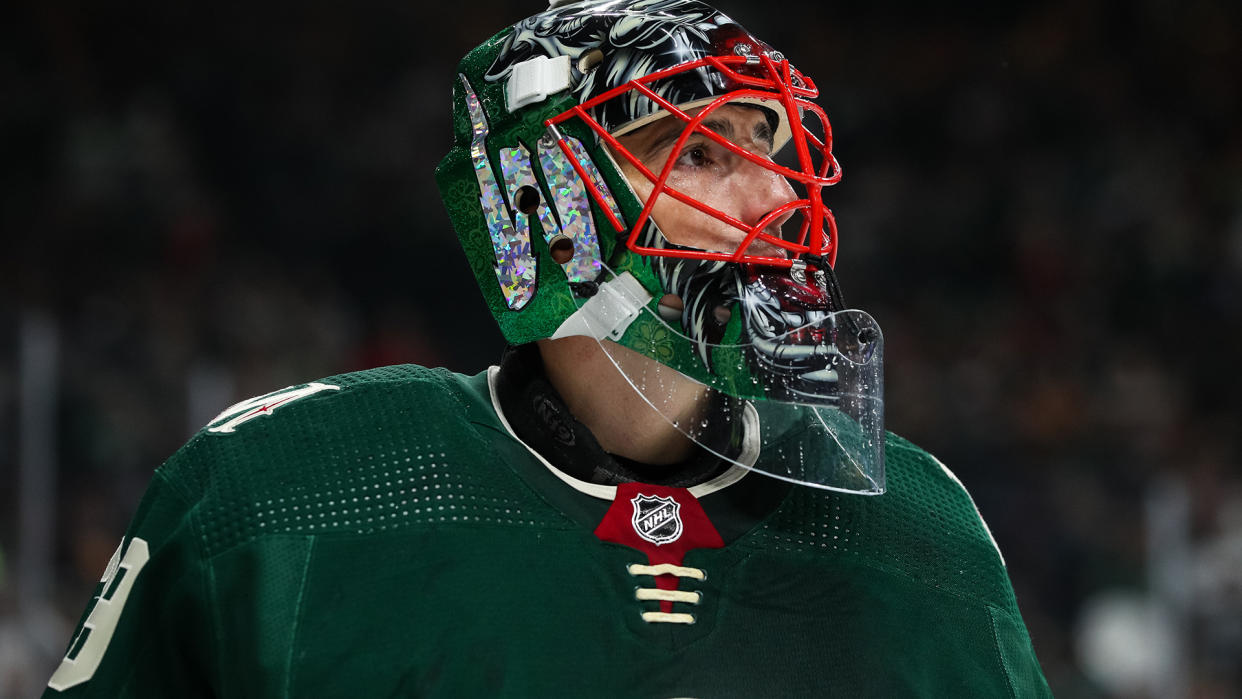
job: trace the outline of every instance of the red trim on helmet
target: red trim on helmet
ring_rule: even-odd
[[[803,253],[822,257],[835,266],[837,247],[837,228],[834,215],[822,202],[821,189],[839,182],[842,170],[832,153],[832,128],[823,109],[809,100],[818,96],[818,90],[812,80],[793,69],[788,60],[775,61],[765,53],[758,64],[767,77],[738,72],[731,65],[753,65],[746,56],[710,56],[634,79],[545,121],[548,127],[577,117],[655,185],[625,241],[628,248],[636,253],[655,256],[735,262],[788,267]],[[659,175],[652,172],[590,115],[590,109],[635,89],[686,125],[670,152],[677,155],[691,134],[702,134],[731,152],[774,173],[804,185],[807,197],[791,201],[766,215],[754,225],[744,223],[665,184],[677,159],[671,154]],[[741,147],[702,125],[702,121],[720,106],[743,97],[778,100],[783,107],[797,157],[798,169],[786,168]],[[733,253],[686,249],[644,247],[637,242],[658,197],[664,193],[742,231],[746,234]],[[658,95],[647,84],[710,65],[741,87],[717,97],[693,117]],[[618,233],[626,229],[563,139],[558,144]],[[769,223],[794,210],[804,216],[797,241],[783,240],[762,231]],[[761,240],[790,252],[788,257],[745,254],[754,240]],[[808,111],[824,125],[823,142],[803,127],[801,115]],[[823,158],[817,171],[810,148],[814,147]]]

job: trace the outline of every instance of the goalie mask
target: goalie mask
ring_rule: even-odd
[[[454,87],[455,144],[436,170],[441,192],[477,280],[504,335],[512,345],[579,334],[594,337],[641,397],[686,436],[717,455],[777,478],[831,490],[875,494],[884,492],[881,332],[869,314],[845,308],[833,271],[837,247],[836,223],[820,195],[842,175],[831,151],[831,129],[823,110],[811,101],[819,92],[787,59],[721,13],[697,0],[603,0],[557,6],[501,32],[463,58]],[[720,440],[722,427],[736,438]]]

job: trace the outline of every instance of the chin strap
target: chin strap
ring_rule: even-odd
[[[598,340],[619,340],[629,326],[638,316],[653,297],[630,272],[624,272],[608,281],[599,284],[597,292],[557,328],[551,339],[580,335],[592,337]]]

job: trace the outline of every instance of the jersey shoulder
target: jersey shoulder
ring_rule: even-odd
[[[194,451],[203,445],[230,445],[227,455],[243,455],[255,450],[276,449],[297,452],[296,446],[312,443],[319,447],[341,447],[353,442],[373,440],[375,434],[394,430],[399,433],[424,430],[433,422],[440,429],[464,429],[471,419],[479,419],[480,396],[471,379],[445,370],[411,365],[397,365],[342,374],[284,388],[241,401],[223,410],[196,434],[182,451]]]
[[[908,440],[889,432],[885,452],[886,492],[872,497],[810,489],[794,489],[789,500],[764,527],[770,545],[792,551],[813,552],[829,560],[845,557],[857,563],[914,579],[939,590],[1016,612],[1016,603],[1000,551],[965,486],[941,461]]]
[[[207,489],[226,481],[259,479],[252,484],[260,494],[270,487],[286,489],[313,474],[313,466],[325,462],[347,460],[346,454],[370,451],[374,444],[401,441],[408,445],[429,434],[468,434],[472,400],[464,391],[470,380],[441,369],[432,369],[414,365],[399,365],[341,374],[280,389],[230,405],[213,418],[159,469],[161,475],[193,500],[200,499]],[[283,477],[279,482],[267,483],[262,474],[280,472]]]
[[[450,372],[413,365],[399,365],[346,373],[286,387],[240,401],[224,409],[201,430],[208,435],[227,435],[242,431],[268,434],[293,431],[306,427],[308,411],[321,420],[332,417],[333,412],[356,410],[359,395],[370,397],[394,392],[434,399],[449,392],[455,376]]]
[[[238,403],[220,413],[160,468],[160,475],[195,506],[209,556],[265,534],[371,533],[435,521],[482,517],[486,508],[530,511],[529,492],[516,483],[514,474],[496,460],[490,442],[477,428],[496,421],[483,376],[467,377],[441,369],[402,365],[338,375],[290,387]]]

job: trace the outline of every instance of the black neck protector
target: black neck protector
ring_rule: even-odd
[[[558,393],[547,379],[540,352],[534,343],[508,347],[502,360],[496,383],[497,398],[508,422],[517,436],[561,471],[580,480],[605,485],[634,481],[673,487],[689,487],[706,481],[726,470],[731,464],[704,449],[698,449],[684,462],[668,465],[649,465],[608,453],[601,448],[593,434],[574,418]],[[734,456],[740,452],[742,436],[741,403],[735,406],[736,416],[699,438],[718,452]]]

